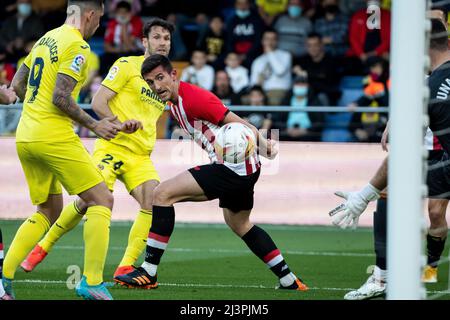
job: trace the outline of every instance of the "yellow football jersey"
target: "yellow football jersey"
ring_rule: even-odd
[[[257,5],[262,7],[269,15],[274,16],[281,13],[285,12],[289,1],[287,0],[257,0],[256,3]]]
[[[109,103],[111,111],[122,121],[133,119],[141,121],[143,125],[143,129],[131,134],[119,133],[112,141],[98,140],[96,146],[101,147],[114,145],[118,145],[127,148],[136,154],[150,154],[153,149],[156,139],[156,125],[159,118],[164,111],[165,105],[156,94],[153,93],[141,75],[141,67],[144,60],[144,56],[131,56],[118,59],[111,68],[102,85],[117,93]]]
[[[43,37],[38,40],[30,53],[23,62],[30,70],[27,90],[24,102],[22,114],[16,134],[16,142],[59,141],[73,138],[75,134],[71,118],[52,103],[54,90],[58,73],[68,75],[78,82],[71,96],[76,99],[87,76],[87,59],[90,53],[90,47],[83,39],[81,33],[76,29],[67,24],[46,33]]]

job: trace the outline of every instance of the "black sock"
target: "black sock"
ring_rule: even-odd
[[[255,225],[241,238],[247,245],[253,253],[261,259],[271,270],[278,278],[281,278],[291,273],[291,272],[280,252],[271,238],[264,230]]]
[[[445,247],[446,237],[443,238],[439,237],[432,236],[429,234],[427,234],[427,264],[433,267],[437,267],[439,261],[443,251]]]
[[[376,264],[379,268],[383,270],[387,270],[386,259],[386,253],[387,215],[387,201],[384,199],[379,199],[377,202],[376,213],[375,211],[373,216],[374,232],[374,240],[376,259]]]
[[[175,212],[173,206],[167,207],[153,206],[152,215],[152,223],[148,237],[145,260],[147,262],[155,265],[159,265],[162,256],[166,248],[174,228],[175,222]]]

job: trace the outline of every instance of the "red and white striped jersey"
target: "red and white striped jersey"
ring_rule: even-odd
[[[178,93],[178,104],[169,104],[172,115],[184,131],[190,135],[193,140],[207,152],[212,163],[220,163],[214,148],[214,143],[216,135],[224,118],[225,118],[229,111],[217,97],[209,91],[188,83],[180,81]],[[243,176],[249,175],[254,173],[259,169],[261,165],[256,148],[255,152],[251,155],[243,163],[236,163],[223,162],[221,163],[237,174]]]
[[[430,128],[428,126],[424,140],[424,143],[427,150],[441,150],[443,149],[437,137],[435,136],[434,135]]]

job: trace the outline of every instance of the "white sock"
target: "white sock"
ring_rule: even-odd
[[[155,276],[156,274],[158,265],[156,265],[146,262],[142,262],[144,263],[140,266],[145,269],[147,273],[151,276]]]
[[[287,287],[293,284],[297,278],[292,272],[287,275],[281,278],[280,279],[280,283],[283,287]]]
[[[387,275],[387,270],[380,269],[378,266],[375,266],[373,273],[374,276],[376,280],[382,282],[382,283],[386,283]]]
[[[5,295],[6,291],[5,293],[3,286],[2,279],[0,279],[0,298],[1,298]]]

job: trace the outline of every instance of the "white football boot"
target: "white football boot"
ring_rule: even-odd
[[[345,300],[364,300],[382,296],[386,294],[386,283],[376,279],[374,275],[371,275],[363,285],[359,289],[352,291],[348,292],[344,297]]]

